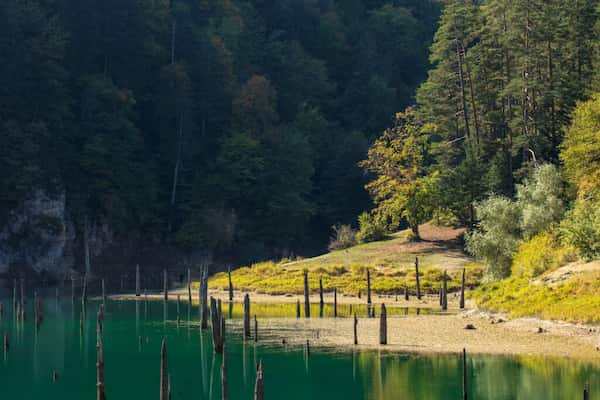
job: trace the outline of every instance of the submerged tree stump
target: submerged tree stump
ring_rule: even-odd
[[[96,330],[97,334],[97,342],[96,346],[97,350],[97,361],[96,365],[97,371],[97,400],[106,400],[105,392],[104,371],[103,349],[102,342],[102,324],[101,319],[102,318],[98,317]],[[100,316],[100,310],[99,313]]]
[[[163,271],[163,286],[164,300],[167,301],[168,301],[168,276],[167,271],[165,268]]]
[[[247,293],[244,297],[244,320],[243,324],[244,333],[244,337],[248,338],[251,336],[250,327],[250,299],[248,294]]]
[[[380,336],[379,341],[380,345],[386,345],[387,343],[387,317],[386,306],[382,302],[381,306],[380,321]]]
[[[371,293],[371,282],[370,273],[370,269],[367,269],[367,304],[370,306],[372,304]]]
[[[466,272],[464,268],[463,269],[462,274],[461,285],[460,300],[459,305],[460,309],[464,309],[465,307],[465,276]]]
[[[255,313],[254,318],[254,342],[258,342],[258,326],[257,317]]]
[[[232,282],[231,272],[231,268],[232,267],[228,266],[228,281],[229,297],[229,301],[232,302],[234,298],[234,290]]]
[[[334,318],[337,318],[338,313],[337,310],[337,289],[338,288],[334,287]]]
[[[160,378],[160,395],[159,400],[168,400],[168,383],[167,372],[166,349],[166,342],[164,336],[163,338],[161,348],[161,355]]]
[[[305,314],[305,318],[310,318],[310,297],[308,278],[308,272],[304,270],[304,302]]]
[[[191,283],[191,270],[189,267],[187,270],[187,279],[188,297],[188,301],[190,305],[192,304],[192,300]]]
[[[140,297],[141,295],[141,291],[140,272],[140,268],[138,263],[136,266],[136,289],[135,293],[136,297]]]
[[[222,354],[225,343],[225,320],[222,314],[222,309],[217,305],[217,301],[212,297],[210,298],[211,310],[211,323],[213,344],[213,348],[215,353]]]
[[[419,265],[419,260],[417,256],[415,259],[415,268],[416,288],[416,295],[418,300],[421,300],[421,291],[420,284]]]
[[[443,275],[442,292],[442,310],[445,311],[448,309],[447,287],[447,271],[444,271]]]
[[[323,318],[324,308],[324,303],[323,288],[322,277],[320,277],[319,280],[319,290],[320,306],[320,310],[319,314],[320,318]]]
[[[254,398],[254,400],[264,400],[264,369],[263,364],[261,359],[258,364],[257,369],[255,385]]]

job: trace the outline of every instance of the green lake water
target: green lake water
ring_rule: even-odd
[[[425,400],[462,398],[461,357],[452,355],[424,356],[380,353],[372,351],[344,352],[313,348],[308,360],[302,347],[285,346],[274,340],[267,341],[270,345],[242,341],[238,321],[230,321],[227,343],[229,399],[253,399],[255,364],[261,359],[264,363],[266,400],[298,399],[349,400],[415,399]],[[200,331],[198,323],[198,307],[190,307],[182,301],[180,308],[181,324],[177,324],[177,303],[172,301],[165,307],[162,301],[107,301],[103,335],[106,391],[108,400],[159,399],[160,346],[162,338],[166,337],[168,370],[172,377],[173,399],[221,399],[221,370],[222,356],[213,354],[210,331]],[[64,299],[45,298],[44,303],[44,320],[38,333],[35,328],[31,298],[25,322],[16,324],[10,300],[4,299],[4,311],[0,324],[0,334],[7,333],[10,339],[10,351],[0,354],[0,400],[49,399],[78,400],[95,398],[96,368],[96,314],[100,302],[88,301],[82,333],[80,327],[81,302]],[[529,400],[566,399],[581,399],[584,382],[591,383],[591,399],[600,398],[600,368],[596,365],[561,358],[495,356],[473,355],[468,358],[468,391],[470,399],[525,399]],[[233,319],[240,318],[239,308],[232,310]],[[53,371],[58,372],[58,382],[52,382]],[[283,311],[274,306],[276,317]],[[268,314],[267,306],[263,306],[262,314]]]

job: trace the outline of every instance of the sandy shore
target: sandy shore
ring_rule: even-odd
[[[427,353],[458,353],[464,348],[471,353],[559,356],[600,362],[600,328],[532,318],[509,319],[503,316],[489,314],[472,308],[465,311],[458,311],[457,299],[453,295],[450,299],[450,313],[439,315],[388,316],[388,345],[379,346],[379,319],[360,318],[358,324],[358,346],[353,345],[353,322],[351,318],[313,318],[309,319],[283,318],[259,318],[260,341],[279,345],[285,340],[288,345],[304,345],[308,338],[312,346],[341,350],[364,349],[377,349],[392,352]],[[373,296],[373,304],[384,303],[406,307],[438,307],[437,296],[430,296],[420,301],[414,298],[407,302],[402,298],[396,302],[395,297]],[[252,303],[295,303],[299,296],[275,296],[251,293]],[[367,299],[348,296],[338,296],[338,304],[354,304],[365,303]],[[227,292],[210,291],[210,296],[228,300]],[[241,330],[241,320],[233,320],[229,322],[233,331]],[[187,298],[187,290],[169,292],[172,299],[179,293],[182,298]],[[234,302],[241,302],[243,293],[235,292]],[[162,294],[148,294],[149,298],[162,299]],[[333,295],[325,295],[325,302],[333,303]],[[311,302],[318,302],[318,296],[311,296]],[[115,296],[128,299],[136,296]],[[470,324],[476,329],[464,329]],[[197,295],[193,300],[197,304]]]

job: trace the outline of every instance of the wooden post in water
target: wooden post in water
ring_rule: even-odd
[[[354,323],[353,327],[354,335],[354,345],[358,345],[358,341],[357,330],[358,320],[356,314],[354,314]]]
[[[168,400],[168,390],[167,386],[168,384],[167,380],[168,380],[167,376],[166,351],[166,344],[164,336],[163,338],[161,348],[161,356],[160,379],[160,395],[159,400]]]
[[[254,342],[258,342],[258,326],[257,317],[255,313],[254,318]]]
[[[163,286],[164,300],[167,301],[168,299],[168,280],[167,269],[164,269],[163,272]]]
[[[223,350],[223,354],[221,372],[222,394],[222,400],[227,400],[228,398],[227,372],[227,358],[226,347],[224,343]]]
[[[103,277],[101,280],[102,301],[105,301],[106,299],[105,284],[105,280]]]
[[[323,287],[322,281],[322,277],[320,277],[319,280],[319,288],[320,306],[320,311],[319,315],[321,319],[323,317],[324,307]]]
[[[465,276],[466,272],[464,268],[463,267],[461,283],[460,301],[459,305],[460,309],[464,309],[465,307]]]
[[[587,382],[584,386],[583,399],[585,400],[589,400],[590,398],[590,394],[589,385]]]
[[[187,278],[188,296],[188,301],[191,306],[192,301],[191,282],[191,270],[189,267],[187,270]]]
[[[296,310],[296,318],[299,319],[301,315],[300,308],[300,301],[301,300],[297,299]]]
[[[420,300],[421,300],[421,290],[420,285],[419,266],[419,260],[417,256],[415,259],[415,269],[416,287],[416,291],[417,299]]]
[[[141,296],[141,292],[140,273],[140,268],[138,263],[136,266],[136,290],[135,288],[136,292],[135,293],[136,297],[140,297]]]
[[[96,346],[97,350],[97,361],[96,365],[97,371],[97,400],[106,400],[105,392],[104,371],[103,349],[102,342],[102,324],[100,316],[99,316],[97,320],[97,342]],[[100,314],[100,310],[98,314]]]
[[[467,361],[466,350],[467,349],[463,348],[463,355],[462,360],[463,368],[463,380],[462,384],[463,390],[463,400],[467,400],[468,399],[467,376]]]
[[[446,311],[448,309],[447,290],[447,273],[445,270],[443,274],[442,294],[442,310]]]
[[[247,293],[244,297],[244,337],[248,338],[251,336],[250,327],[250,299],[248,294]]]
[[[371,294],[371,284],[370,273],[370,269],[367,269],[367,303],[369,307],[372,303]]]
[[[254,398],[254,400],[264,400],[264,369],[263,364],[261,359],[258,364],[257,369],[255,385]]]
[[[385,304],[382,303],[381,307],[380,320],[380,339],[379,341],[380,345],[386,345],[387,343],[387,315],[386,308]]]
[[[337,318],[337,289],[338,288],[334,287],[334,318]]]
[[[232,267],[228,266],[228,281],[229,297],[229,301],[232,302],[234,297],[234,291],[232,281],[231,272],[231,268]]]
[[[308,280],[308,271],[304,270],[304,298],[305,318],[310,318],[310,300],[309,296],[310,296]]]

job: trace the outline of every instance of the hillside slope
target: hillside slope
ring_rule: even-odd
[[[236,289],[272,294],[297,294],[303,292],[303,274],[306,269],[309,274],[309,285],[312,292],[318,291],[320,277],[325,291],[331,291],[335,286],[338,292],[355,295],[366,290],[366,270],[371,270],[372,288],[375,293],[396,294],[404,293],[405,287],[413,294],[416,286],[414,269],[415,257],[419,258],[421,285],[422,290],[427,293],[437,293],[442,278],[443,270],[447,270],[450,277],[449,288],[453,290],[458,288],[463,268],[467,269],[467,283],[475,286],[482,276],[482,267],[463,252],[459,239],[464,230],[441,227],[426,224],[421,227],[423,240],[419,242],[409,242],[406,238],[409,231],[402,231],[394,234],[387,240],[360,245],[345,250],[335,251],[313,258],[290,261],[266,262],[240,268],[232,272],[232,279]],[[210,287],[226,290],[228,286],[227,273],[218,273],[210,281]]]

